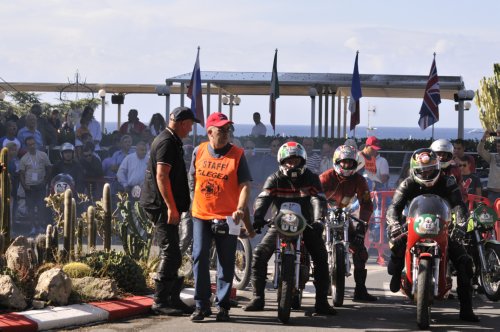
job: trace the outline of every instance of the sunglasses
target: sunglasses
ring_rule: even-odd
[[[229,133],[233,131],[234,130],[230,127],[226,128],[221,127],[217,127],[218,132],[223,133]]]
[[[468,165],[466,164],[459,164],[459,167],[465,167]]]

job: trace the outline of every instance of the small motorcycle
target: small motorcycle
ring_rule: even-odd
[[[415,300],[417,308],[417,325],[422,329],[428,328],[430,324],[431,308],[434,299],[443,299],[449,292],[452,286],[452,279],[448,272],[447,263],[448,230],[451,220],[451,210],[449,204],[439,196],[431,194],[424,194],[413,199],[408,209],[407,222],[407,232],[402,235],[407,237],[405,256],[405,270],[402,275],[401,290],[410,298]]]
[[[300,205],[293,202],[286,202],[281,205],[279,214],[271,221],[277,231],[275,255],[274,289],[277,289],[278,311],[278,319],[283,323],[288,323],[290,316],[291,308],[300,309],[301,295],[309,276],[310,260],[305,248],[302,238],[302,233],[307,226],[307,222],[302,215]]]
[[[495,223],[497,219],[496,211],[484,204],[479,204],[470,215],[467,231],[468,235],[465,241],[465,245],[469,254],[473,257],[475,268],[474,274],[474,279],[480,283],[484,289],[484,292],[487,298],[492,301],[498,301],[500,297],[500,242],[495,239]]]
[[[328,262],[333,302],[334,306],[339,307],[343,305],[345,289],[345,278],[350,276],[350,257],[348,237],[349,221],[348,215],[343,209],[337,208],[329,208],[325,224],[325,243],[328,255]]]

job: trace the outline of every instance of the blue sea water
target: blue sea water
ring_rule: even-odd
[[[379,127],[374,130],[367,131],[365,126],[358,126],[356,129],[356,138],[365,137],[373,135],[380,139],[432,139],[432,127],[422,131],[419,127]],[[310,125],[287,125],[285,126],[277,126],[276,133],[283,137],[290,136],[310,136]],[[456,139],[458,135],[458,128],[434,128],[434,138]],[[235,136],[237,137],[250,135],[253,124],[235,124]],[[480,139],[483,133],[482,129],[472,128],[466,128],[464,131],[464,139]],[[111,132],[117,128],[117,122],[111,122],[106,124],[107,131]],[[198,125],[197,132],[200,135],[205,135],[205,129]],[[267,134],[272,135],[272,128],[267,125]],[[352,132],[347,131],[347,135],[350,137],[354,136]],[[316,137],[317,135],[317,126],[316,128]],[[335,136],[337,131],[335,127]]]

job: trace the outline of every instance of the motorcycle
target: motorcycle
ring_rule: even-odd
[[[72,176],[66,173],[59,173],[51,180],[50,189],[50,193],[53,194],[59,194],[64,193],[67,189],[71,189],[73,193],[73,195],[76,195],[75,184],[74,180],[73,180]]]
[[[475,267],[474,276],[474,281],[479,281],[484,290],[486,296],[489,300],[497,302],[500,298],[500,242],[495,239],[495,223],[497,219],[496,211],[484,204],[479,204],[472,212],[469,219],[467,232],[468,236],[465,242],[466,249],[473,258]]]
[[[310,258],[306,251],[302,238],[302,234],[304,230],[308,225],[301,212],[300,204],[292,202],[286,202],[281,204],[280,211],[276,217],[271,220],[271,222],[277,230],[275,253],[275,259],[274,288],[277,289],[278,311],[278,319],[283,323],[288,323],[290,316],[291,308],[299,309],[302,297],[302,292],[309,278]]]
[[[415,300],[417,308],[417,325],[422,329],[428,328],[430,324],[431,308],[434,299],[444,299],[452,288],[452,281],[447,264],[448,229],[451,221],[451,210],[449,204],[439,196],[431,194],[424,194],[413,199],[408,209],[407,222],[407,231],[394,241],[407,237],[405,256],[405,269],[402,274],[401,289],[409,298]]]

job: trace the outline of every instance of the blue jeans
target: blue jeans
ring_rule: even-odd
[[[211,221],[198,219],[193,217],[193,249],[192,253],[194,278],[195,284],[195,297],[196,307],[203,310],[210,308],[211,285],[209,268],[210,262],[210,249],[212,244],[212,240],[215,240],[217,255],[217,274],[216,297],[216,306],[222,308],[230,310],[230,294],[234,275],[235,261],[235,256],[237,241],[237,237],[233,235],[213,235],[211,227]]]

